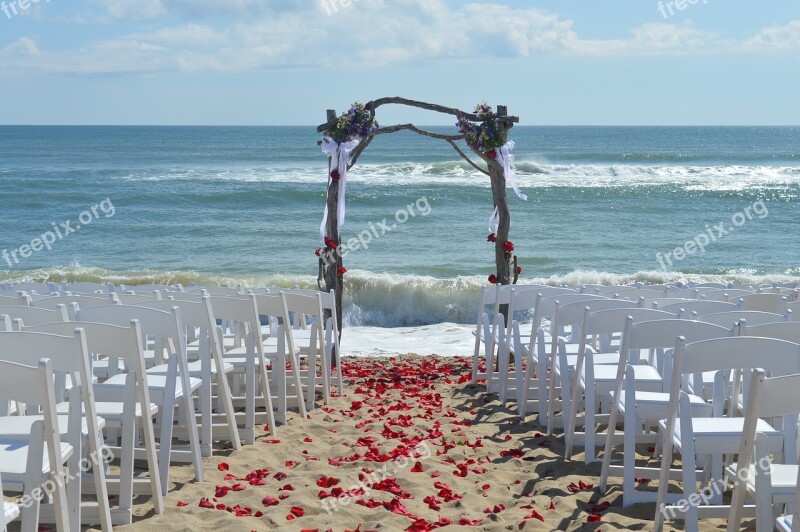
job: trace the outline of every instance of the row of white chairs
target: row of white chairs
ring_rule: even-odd
[[[528,405],[527,394],[538,393],[540,423],[552,430],[559,407],[564,421],[568,458],[575,444],[584,444],[587,464],[595,459],[595,445],[604,446],[601,488],[606,488],[609,476],[623,475],[623,503],[658,502],[657,528],[662,526],[665,515],[676,518],[676,509],[665,504],[696,493],[698,476],[707,486],[723,478],[723,455],[734,455],[745,442],[740,414],[748,411],[750,372],[758,367],[774,376],[800,372],[800,323],[792,321],[795,293],[778,289],[768,296],[775,306],[743,311],[743,298],[753,294],[734,293],[737,302],[702,299],[674,301],[642,292],[649,288],[635,288],[627,293],[629,300],[621,299],[619,289],[608,293],[618,297],[612,300],[591,289],[588,293],[566,287],[494,287],[483,292],[480,307],[494,310],[479,318],[472,379],[486,377],[490,391],[497,391],[504,403],[509,392],[516,392],[518,410],[524,418]],[[792,468],[777,491],[781,498],[755,496],[767,492],[762,474],[760,490],[739,482],[733,507],[721,506],[722,494],[714,493],[709,504],[677,513],[687,521],[687,529],[696,530],[699,515],[731,515],[731,523],[741,515],[744,492],[757,499],[759,530],[773,529],[773,508],[779,508],[796,489],[797,435],[787,429],[780,432],[782,444],[761,451],[783,459]],[[636,468],[635,444],[656,443],[664,453],[661,469]],[[636,490],[636,478],[659,478],[662,489],[656,494]],[[520,335],[520,322],[513,319],[522,311],[531,318],[531,335]],[[683,480],[683,493],[666,495],[668,480]],[[620,443],[624,449],[623,466],[611,465],[611,456]],[[670,467],[674,448],[682,452],[683,467],[674,471]],[[762,420],[752,426],[769,435],[779,432]],[[485,345],[486,373],[479,372],[479,349]],[[795,408],[792,426],[786,419],[780,429],[797,425],[799,407]],[[685,361],[697,355],[708,359],[697,366]],[[624,420],[623,438],[616,437],[617,424]],[[606,433],[596,433],[595,426],[599,423],[608,426]],[[734,479],[737,472],[735,464],[725,470]],[[509,370],[510,354],[515,355],[514,373]],[[776,353],[762,360],[758,357],[763,351]],[[579,403],[583,406],[583,420],[578,417]],[[576,432],[579,421],[586,432]],[[697,462],[704,466],[699,472],[694,469]],[[510,317],[507,326],[501,309]],[[727,360],[724,353],[739,353]],[[495,370],[493,355],[500,360]],[[784,311],[767,313],[764,308]],[[549,328],[545,326],[545,317],[550,318]],[[660,440],[652,430],[661,431]]]
[[[0,415],[0,473],[8,491],[27,494],[50,479],[65,489],[52,494],[52,505],[40,505],[39,498],[22,508],[23,530],[31,530],[39,521],[57,524],[58,530],[71,530],[90,523],[106,529],[131,522],[133,495],[151,495],[157,513],[163,512],[163,498],[169,487],[170,463],[193,463],[196,480],[203,480],[202,457],[211,454],[213,442],[229,442],[234,449],[255,441],[256,426],[264,422],[275,435],[276,421],[286,422],[291,400],[302,418],[314,406],[318,390],[325,403],[331,398],[333,355],[339,353],[334,294],[295,290],[245,292],[239,288],[204,287],[189,291],[60,295],[39,298],[23,292],[15,302],[0,301],[0,363],[23,364],[10,370],[52,382],[53,397],[32,397],[5,385]],[[80,484],[48,464],[67,463],[66,475],[75,475],[83,457],[99,455],[108,448],[119,462],[119,475],[108,479],[105,462],[92,467],[97,504],[92,508],[80,503]],[[36,431],[10,429],[31,418],[29,414],[60,423],[58,433],[36,424]],[[66,368],[61,361],[70,342],[77,347],[85,367]],[[22,461],[12,450],[32,446],[46,447],[50,456],[30,451]],[[134,477],[133,460],[147,460],[150,477]],[[118,507],[109,509],[107,492],[119,495]],[[6,512],[10,520],[20,508],[12,504]],[[44,477],[29,477],[29,471],[45,472]],[[342,374],[338,370],[338,389],[342,392]],[[308,329],[292,329],[293,321]],[[306,359],[306,369],[301,369],[300,358]],[[189,444],[179,448],[176,438]],[[26,353],[15,358],[18,348]],[[50,388],[34,385],[46,393]]]

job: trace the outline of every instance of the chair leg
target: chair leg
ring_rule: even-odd
[[[585,399],[585,463],[590,465],[595,459],[595,433],[596,393],[595,388],[586,382]]]
[[[159,464],[160,482],[163,496],[168,495],[169,481],[169,471],[171,458],[172,440],[172,435],[174,420],[174,413],[175,405],[167,398],[159,404],[161,421],[160,424],[161,429],[159,441],[159,453],[158,460]]]

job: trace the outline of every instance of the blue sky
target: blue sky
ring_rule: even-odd
[[[160,124],[301,125],[321,123],[326,108],[346,109],[352,101],[399,95],[469,109],[482,100],[504,104],[526,124],[545,125],[595,124],[674,125],[713,124],[800,125],[800,1],[700,0],[610,0],[500,0],[491,3],[444,0],[55,0],[0,0],[0,124]],[[424,124],[451,123],[451,119],[400,109],[383,109],[379,118],[385,123],[408,120]]]

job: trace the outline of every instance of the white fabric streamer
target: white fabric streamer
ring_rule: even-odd
[[[330,165],[329,173],[337,170],[340,177],[340,187],[338,201],[338,216],[337,216],[339,231],[343,227],[345,219],[346,201],[346,180],[348,165],[350,164],[352,151],[357,147],[360,141],[356,140],[338,143],[329,137],[324,137],[322,143],[322,150],[330,159]],[[328,208],[326,203],[323,218],[320,227],[321,242],[325,245],[326,227],[328,216]],[[338,235],[331,235],[331,238],[338,238]]]
[[[493,213],[490,217],[489,222],[489,229],[490,233],[497,233],[499,226],[499,212],[496,206]]]
[[[504,176],[506,180],[511,186],[517,196],[524,201],[527,201],[527,196],[523,194],[516,183],[512,164],[516,158],[510,152],[514,149],[515,145],[514,141],[508,141],[505,145],[497,149],[496,161],[504,168]],[[496,206],[489,220],[489,229],[491,233],[497,233],[499,226],[499,214],[498,209]]]
[[[515,156],[510,152],[514,149],[515,145],[514,141],[509,141],[497,150],[497,155],[496,159],[500,165],[504,167],[504,176],[506,180],[511,186],[517,196],[524,201],[527,201],[527,196],[521,192],[516,183],[513,169],[511,165],[515,160]]]

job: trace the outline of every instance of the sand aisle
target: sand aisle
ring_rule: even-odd
[[[317,408],[306,422],[294,416],[287,426],[279,426],[277,440],[262,433],[255,445],[206,460],[206,482],[192,484],[190,467],[176,468],[173,478],[181,485],[167,497],[165,515],[153,517],[146,504],[136,508],[137,515],[149,517],[121,530],[254,530],[385,531],[446,529],[503,530],[650,530],[654,505],[642,505],[622,511],[620,491],[615,487],[602,498],[596,489],[599,466],[585,467],[580,453],[572,463],[563,461],[563,438],[539,435],[532,415],[525,424],[509,409],[501,408],[494,395],[486,395],[484,386],[469,385],[469,358],[404,356],[397,357],[345,359],[345,396],[333,399],[330,406]],[[704,531],[725,527],[723,521],[703,522]]]

